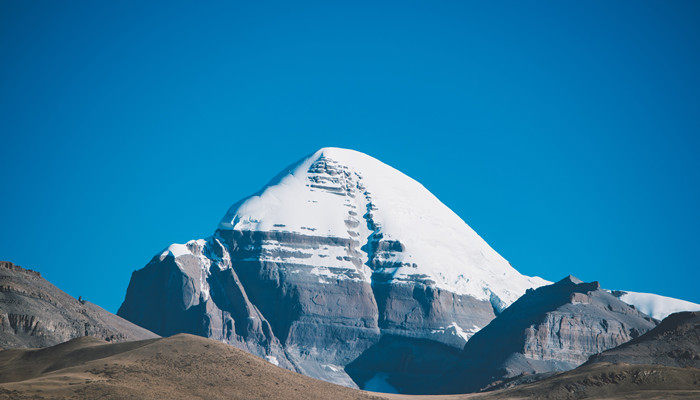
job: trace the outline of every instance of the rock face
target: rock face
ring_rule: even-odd
[[[211,237],[173,245],[154,257],[146,267],[134,272],[118,315],[162,335],[184,332],[214,338],[246,350],[279,365],[318,378],[350,386],[362,386],[365,382],[351,380],[343,368],[379,342],[383,335],[423,340],[461,349],[469,338],[527,290],[548,283],[544,280],[521,275],[466,224],[419,183],[371,157],[349,150],[330,148],[320,150],[288,167],[257,194],[232,205]],[[370,374],[366,367],[362,376]]]
[[[670,315],[666,318],[656,327],[650,331],[620,346],[595,355],[589,359],[588,364],[603,363],[650,364],[674,367],[684,367],[700,368],[700,312],[681,312]]]
[[[79,301],[60,290],[41,277],[38,272],[22,268],[6,261],[0,261],[0,349],[21,348],[32,348],[52,346],[80,336],[92,336],[112,342],[119,342],[159,337],[150,331],[135,325],[87,301]]]
[[[667,317],[656,327],[647,333],[617,347],[592,356],[587,362],[573,370],[544,378],[536,376],[527,383],[528,376],[506,382],[503,386],[509,389],[484,393],[476,398],[483,399],[529,398],[568,399],[608,398],[613,399],[700,399],[700,312],[680,312]]]
[[[495,382],[524,375],[570,370],[585,362],[589,356],[620,345],[643,334],[656,326],[657,321],[643,314],[606,291],[600,289],[598,282],[586,283],[570,276],[554,284],[529,291],[469,340],[462,355],[463,359],[455,370],[448,392],[461,393],[479,390]]]

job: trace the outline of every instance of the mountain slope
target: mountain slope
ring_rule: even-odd
[[[222,340],[304,374],[351,386],[355,384],[342,369],[387,334],[439,342],[460,349],[469,337],[528,289],[547,283],[542,279],[523,276],[483,241],[468,225],[417,182],[373,158],[351,150],[324,148],[288,167],[259,192],[231,206],[212,237],[172,245],[152,259],[146,267],[134,273],[118,315],[163,335],[186,332]]]
[[[0,352],[0,399],[18,400],[43,398],[54,399],[134,398],[143,399],[190,399],[197,398],[220,399],[360,399],[446,400],[469,399],[586,399],[595,398],[618,399],[697,399],[700,394],[700,368],[677,368],[658,365],[638,365],[602,363],[588,364],[544,380],[507,389],[475,394],[440,396],[424,396],[390,395],[364,392],[319,381],[276,367],[258,358],[214,340],[184,334],[168,338],[122,343],[110,344],[91,337],[83,337],[46,349],[15,349]]]
[[[83,337],[46,349],[0,351],[0,398],[23,399],[47,398],[82,399],[111,398],[167,399],[263,399],[375,399],[371,394],[312,379],[277,367],[247,353],[216,341],[190,335],[181,334],[173,337],[125,343],[111,344],[89,337]]]
[[[700,312],[679,312],[671,315],[663,320],[658,326],[641,336],[613,349],[592,356],[589,360],[588,364],[605,362],[610,363],[647,364],[653,364],[677,367],[689,367],[700,368]]]
[[[570,276],[556,283],[529,291],[502,313],[487,326],[471,338],[464,348],[463,359],[455,369],[451,392],[467,392],[479,390],[494,382],[519,376],[573,369],[587,360],[590,355],[615,347],[640,335],[655,327],[656,321],[624,303],[601,288],[598,282],[586,283]]]
[[[482,399],[526,398],[569,399],[604,398],[615,399],[700,399],[700,324],[700,312],[681,312],[669,316],[656,327],[643,335],[619,346],[593,356],[584,364],[575,369],[532,383],[486,393],[476,397]],[[505,383],[507,385],[519,384],[518,380]]]
[[[695,400],[700,398],[700,370],[695,368],[679,368],[660,365],[640,365],[598,363],[583,365],[575,369],[555,375],[546,379],[501,390],[470,395],[447,397],[445,399],[453,400],[465,398],[483,400],[528,399],[567,400],[590,399],[623,400],[670,400],[674,399]]]
[[[0,261],[0,348],[18,348],[51,346],[77,337],[90,335],[114,342],[154,338],[158,336],[89,302],[76,300],[41,277],[38,272],[25,269],[6,261]]]

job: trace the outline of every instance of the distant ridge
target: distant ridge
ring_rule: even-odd
[[[501,399],[545,398],[551,400],[590,399],[588,398],[661,400],[678,399],[692,400],[700,398],[700,325],[700,312],[682,312],[671,315],[650,331],[622,345],[593,356],[584,364],[575,369],[545,378],[541,376],[522,376],[504,383],[498,387],[510,387],[507,389],[484,393],[475,397],[482,400]]]
[[[455,368],[451,386],[448,391],[454,393],[479,391],[497,382],[522,376],[570,370],[586,362],[589,356],[620,345],[656,327],[656,321],[600,288],[599,282],[586,283],[570,275],[553,284],[530,290],[473,337],[465,346],[461,361]]]
[[[112,342],[119,342],[159,337],[157,335],[109,312],[92,303],[75,299],[42,278],[39,272],[25,269],[7,261],[0,261],[0,349],[52,346],[80,336],[92,336]]]
[[[700,368],[700,312],[679,312],[671,315],[663,320],[657,327],[641,336],[612,349],[593,356],[589,359],[588,364],[607,362],[608,363],[653,364],[677,367],[687,367]]]

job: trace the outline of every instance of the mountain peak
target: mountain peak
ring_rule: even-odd
[[[313,154],[319,156],[321,155],[332,158],[335,157],[341,158],[342,157],[362,157],[373,158],[366,154],[356,150],[336,147],[322,147]]]
[[[321,254],[317,252],[300,255],[305,263],[317,266],[323,275],[333,276],[326,268],[355,268],[367,282],[373,274],[380,274],[383,279],[402,281],[421,281],[427,284],[492,302],[500,308],[515,301],[526,289],[544,284],[545,280],[522,276],[462,220],[421,184],[397,170],[366,154],[353,150],[331,147],[324,147],[287,168],[259,192],[233,205],[219,224],[219,231],[255,231],[330,237],[355,243],[361,251],[350,261],[345,254]]]
[[[569,275],[556,283],[567,284],[571,283],[575,284],[579,284],[584,283],[583,281],[577,278],[572,275]]]
[[[421,184],[375,158],[354,150],[324,147],[284,169],[261,190],[231,206],[211,237],[170,247],[158,255],[143,269],[134,273],[119,313],[164,335],[180,332],[197,333],[239,346],[281,365],[316,377],[348,385],[366,384],[366,378],[348,375],[343,367],[379,342],[382,334],[431,341],[457,349],[529,288],[541,286],[546,281],[521,275],[471,228]],[[324,348],[323,352],[309,356],[308,349]]]

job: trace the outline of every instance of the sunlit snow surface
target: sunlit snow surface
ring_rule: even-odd
[[[186,245],[180,244],[171,244],[166,250],[164,253],[172,253],[173,256],[177,258],[178,257],[182,255],[189,254],[191,254],[189,250]],[[168,254],[163,254],[163,256],[167,255]]]
[[[462,329],[456,322],[452,322],[448,327],[442,327],[432,330],[431,333],[436,336],[442,336],[441,342],[443,343],[450,344],[457,348],[463,348],[467,341],[482,328],[474,325],[469,329]]]
[[[640,311],[656,319],[661,320],[671,314],[676,312],[685,311],[700,311],[700,304],[654,294],[633,292],[621,292],[623,293],[619,298],[624,302],[633,305]]]
[[[435,286],[460,294],[465,294],[505,306],[513,302],[529,288],[549,283],[541,278],[523,276],[513,268],[460,218],[419,183],[395,169],[369,156],[355,151],[336,148],[324,148],[288,168],[258,193],[232,206],[220,223],[219,228],[246,231],[280,231],[312,236],[326,236],[356,240],[360,249],[374,236],[386,241],[399,241],[404,247],[403,251],[387,252],[381,256],[392,268],[383,272],[390,275],[394,281],[411,281],[419,277],[434,281]],[[324,280],[330,273],[325,267],[332,266],[336,259],[333,254],[322,259],[315,255],[304,259],[305,264],[318,266],[317,274]],[[370,255],[365,251],[361,254],[363,263],[358,272],[368,280],[371,273],[364,264]]]

